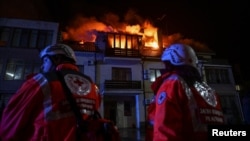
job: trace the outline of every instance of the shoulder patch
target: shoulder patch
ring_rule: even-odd
[[[158,97],[157,102],[158,104],[162,104],[166,98],[167,96],[166,92],[161,92]]]
[[[74,93],[80,95],[87,95],[91,90],[91,85],[90,81],[83,77],[79,75],[73,74],[68,74],[64,76],[65,81],[67,85],[73,94]]]

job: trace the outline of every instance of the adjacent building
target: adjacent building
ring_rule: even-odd
[[[0,109],[2,109],[7,102],[9,98],[20,86],[26,78],[28,74],[35,73],[39,72],[41,62],[38,56],[41,49],[45,47],[46,45],[54,43],[57,41],[59,24],[57,23],[42,21],[37,21],[18,19],[0,18]]]

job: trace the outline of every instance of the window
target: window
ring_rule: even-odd
[[[115,35],[114,47],[117,48],[121,48],[121,43],[120,36],[119,35]]]
[[[36,45],[38,37],[38,30],[32,30],[30,34],[31,34],[29,43],[29,47],[32,48],[36,48]]]
[[[0,27],[0,46],[6,46],[9,40],[10,34],[10,28],[6,27]]]
[[[125,35],[121,35],[121,48],[124,49],[125,49],[127,45],[129,49],[128,41],[126,45],[126,41],[125,43],[126,39],[126,36]]]
[[[22,30],[19,28],[15,28],[13,32],[12,40],[11,45],[11,46],[15,47],[19,47],[20,43]]]
[[[150,82],[154,82],[158,76],[159,77],[161,74],[161,69],[150,69],[148,73],[149,77],[149,80]],[[144,75],[145,75],[145,74],[144,73]]]
[[[40,69],[40,64],[33,64],[32,62],[28,62],[24,60],[18,59],[10,59],[9,61],[8,59],[7,66],[4,79],[7,80],[22,80],[26,79],[26,76],[33,73],[38,73]]]
[[[138,35],[125,34],[119,33],[108,33],[107,36],[108,40],[108,44],[107,53],[111,55],[120,56],[135,56],[139,57],[140,54],[140,50],[139,50],[142,44],[142,36]]]
[[[230,82],[229,75],[230,77],[229,72],[229,68],[225,67],[218,67],[206,66],[205,69],[205,81],[206,79],[207,83],[218,84],[229,84]]]
[[[43,30],[39,30],[38,33],[39,34],[32,39],[36,40],[36,44],[37,48],[40,48],[41,49],[48,45],[52,43],[53,35],[53,31]],[[35,34],[36,33],[35,31],[31,34]],[[36,37],[38,38],[35,38]]]
[[[51,30],[41,30],[22,28],[13,28],[13,30],[9,29],[11,28],[0,28],[0,46],[6,44],[7,44],[9,36],[11,33],[12,30],[12,34],[13,34],[10,42],[11,43],[11,47],[28,48],[43,48],[48,45],[52,43],[53,37],[53,31]]]
[[[139,49],[140,41],[140,37],[136,36],[132,36],[132,49]]]
[[[30,38],[30,30],[26,29],[22,29],[21,39],[20,43],[20,47],[25,48],[27,48],[29,44],[28,45]]]
[[[112,80],[127,80],[127,81],[132,79],[132,75],[131,68],[121,68],[113,67],[112,70]]]
[[[137,35],[133,35],[119,34],[109,33],[108,36],[108,40],[110,44],[111,48],[128,49],[138,49],[140,44],[141,40],[142,37]]]
[[[47,34],[46,31],[39,31],[38,38],[37,47],[40,48],[45,48],[43,47],[47,46],[47,40],[46,42],[47,38]]]

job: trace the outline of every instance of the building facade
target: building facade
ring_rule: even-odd
[[[1,111],[6,104],[9,99],[15,92],[20,86],[29,74],[35,73],[39,72],[41,63],[39,57],[40,50],[49,44],[55,43],[57,41],[59,24],[57,23],[42,21],[37,21],[18,19],[0,18],[0,107]]]

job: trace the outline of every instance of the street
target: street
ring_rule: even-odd
[[[122,141],[145,141],[145,131],[141,129],[131,128],[121,128],[123,129],[119,129],[120,134],[122,139]]]

